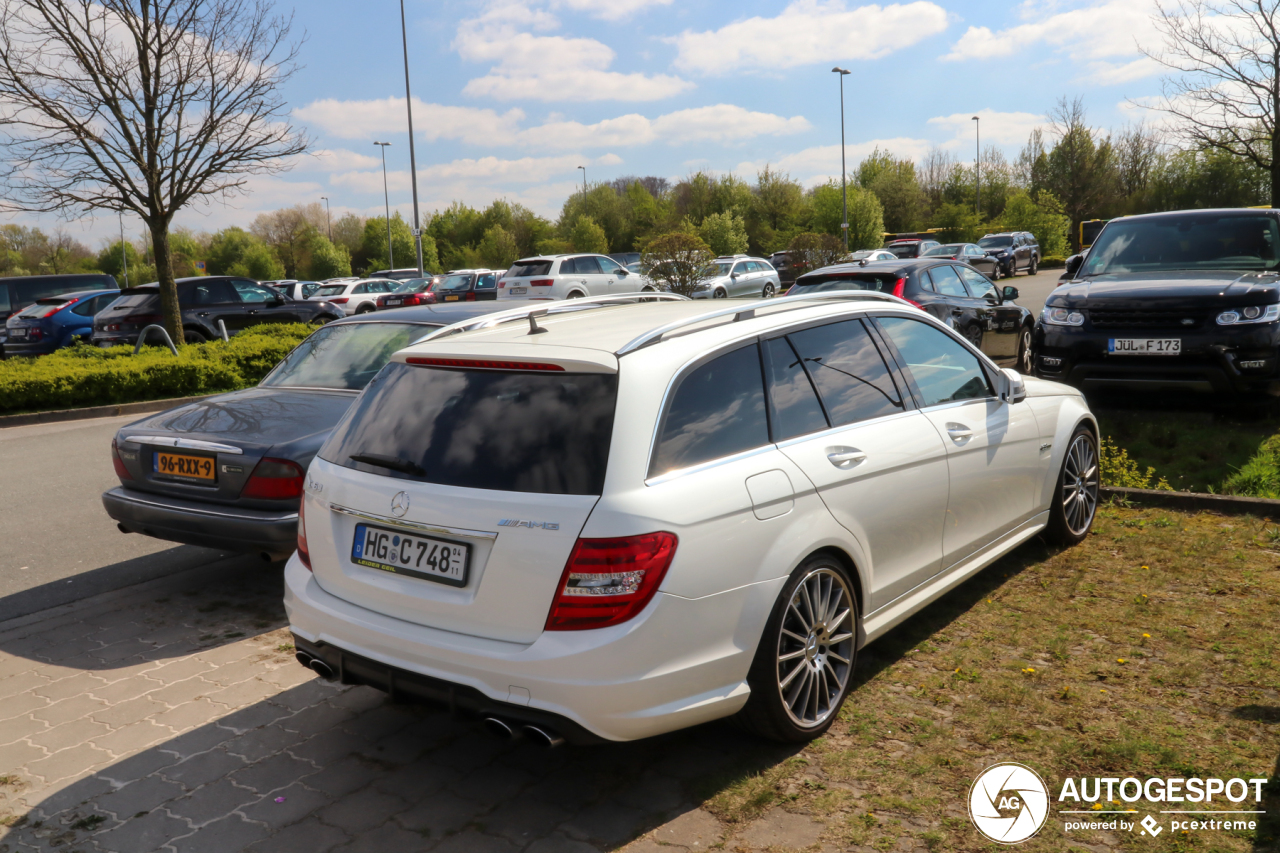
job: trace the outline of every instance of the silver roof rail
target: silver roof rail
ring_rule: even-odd
[[[417,340],[415,344],[462,332],[492,327],[507,322],[527,319],[530,324],[530,334],[537,334],[546,330],[537,326],[536,318],[550,314],[582,310],[618,303],[642,300],[657,301],[689,301],[687,297],[676,294],[654,291],[646,291],[606,296],[547,301],[551,304],[542,303],[535,307],[521,307],[498,312],[444,326]]]
[[[867,301],[886,302],[904,306],[911,305],[907,301],[890,295],[871,291],[833,291],[818,293],[760,299],[748,303],[678,320],[649,331],[632,340],[616,351],[615,355],[622,356],[661,341],[668,333],[712,319],[733,315],[735,322],[753,319],[758,309],[764,309],[782,305],[790,306],[782,310],[796,310],[807,306],[797,303],[809,303],[830,300]]]

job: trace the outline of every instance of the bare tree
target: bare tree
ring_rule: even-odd
[[[943,194],[954,169],[958,166],[958,160],[954,155],[935,146],[929,149],[919,165],[917,172],[921,186],[929,198],[930,205],[934,210],[942,205]]]
[[[175,213],[192,202],[231,197],[243,191],[250,175],[275,173],[288,168],[288,158],[304,151],[309,141],[291,125],[278,87],[296,71],[297,44],[288,42],[292,19],[275,16],[269,0],[6,0],[0,4],[0,142],[7,150],[9,162],[0,208],[70,215],[98,210],[134,212],[146,223],[154,245],[164,325],[179,342],[182,332],[168,234]]]
[[[1219,149],[1248,160],[1271,175],[1271,204],[1280,204],[1280,136],[1276,135],[1280,106],[1280,0],[1179,0],[1158,4],[1153,23],[1165,42],[1161,48],[1145,51],[1148,56],[1176,74],[1164,80],[1164,98],[1159,108],[1176,119],[1178,132],[1199,147]]]
[[[1126,128],[1114,137],[1115,158],[1121,194],[1128,198],[1137,195],[1147,190],[1153,172],[1160,161],[1162,142],[1160,133],[1144,124],[1137,124]]]
[[[288,278],[297,278],[304,259],[308,253],[315,235],[325,233],[326,223],[323,205],[318,202],[312,202],[257,215],[250,227],[250,231],[273,247],[283,264]]]

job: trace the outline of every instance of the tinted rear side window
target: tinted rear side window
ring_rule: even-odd
[[[13,283],[16,292],[15,307],[24,307],[42,298],[78,291],[91,290],[97,288],[106,289],[114,286],[113,280],[109,276],[68,278],[59,276],[50,276],[17,281]]]
[[[454,370],[391,363],[372,381],[321,450],[320,458],[347,467],[391,477],[460,487],[524,493],[601,495],[605,474],[617,393],[617,374],[524,373]],[[402,471],[371,464],[369,459],[386,461]]]
[[[659,439],[650,468],[649,477],[721,458],[768,444],[769,440],[762,374],[757,346],[752,344],[713,359],[689,372],[679,381],[663,420]]]
[[[900,396],[884,361],[870,335],[860,320],[850,320],[796,332],[789,336],[819,391],[833,426],[839,426],[899,412],[903,408]]]
[[[769,375],[769,393],[773,416],[773,437],[776,442],[828,428],[828,422],[802,361],[785,337],[764,342]]]
[[[541,276],[547,275],[551,270],[552,260],[533,260],[531,261],[516,262],[505,275],[509,277],[518,277]]]

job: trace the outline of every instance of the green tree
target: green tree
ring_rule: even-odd
[[[569,239],[574,251],[581,252],[608,253],[609,249],[609,243],[604,229],[588,216],[579,216],[575,221],[569,234]]]
[[[121,287],[126,286],[124,274],[124,269],[127,265],[130,286],[144,282],[136,276],[142,265],[139,253],[132,243],[116,241],[110,244],[97,255],[97,264],[98,268],[116,278]]]
[[[1064,214],[1061,203],[1049,192],[1041,190],[1033,197],[1024,191],[1019,191],[1010,196],[998,224],[999,230],[1029,231],[1036,237],[1042,258],[1055,257],[1064,257],[1068,254],[1071,220]]]
[[[214,234],[211,240],[206,261],[209,275],[231,275],[231,268],[242,260],[248,251],[255,245],[263,245],[257,238],[243,229],[236,226],[231,226]]]
[[[849,213],[849,249],[853,251],[864,249],[878,248],[883,245],[885,228],[883,210],[878,198],[871,192],[856,186],[850,186],[848,199]]]
[[[260,281],[277,280],[285,277],[284,266],[272,248],[261,242],[253,242],[235,263],[231,265],[226,274],[246,277]]]
[[[908,159],[897,159],[889,152],[876,149],[859,164],[857,173],[859,185],[875,194],[882,207],[885,230],[894,233],[910,232],[922,227],[926,205],[926,195],[916,176],[914,163]]]
[[[767,165],[757,176],[757,182],[751,212],[748,218],[747,229],[753,251],[765,253],[788,244],[793,236],[803,230],[808,218],[809,210],[803,188],[787,174],[775,171]]]
[[[641,269],[650,280],[677,294],[690,296],[696,286],[705,276],[705,271],[715,256],[703,240],[695,234],[683,231],[658,236],[649,241],[642,250]]]
[[[351,276],[351,258],[345,246],[335,244],[322,235],[318,235],[311,244],[310,257],[310,264],[307,274],[313,280],[321,281],[331,278]]]
[[[795,236],[786,248],[792,254],[793,264],[799,274],[835,264],[843,254],[842,242],[833,235],[810,232],[804,232]]]
[[[387,221],[385,217],[372,218],[366,221],[362,240],[361,253],[365,266],[361,269],[365,273],[380,269],[390,269],[394,260],[395,268],[404,268],[416,266],[416,247],[410,226],[405,221],[398,211],[392,215],[390,223],[391,237],[391,257],[388,256],[388,244]],[[426,265],[426,242],[424,238],[424,265]]]
[[[697,230],[700,237],[716,255],[724,256],[746,253],[749,243],[743,216],[730,212],[712,213],[705,218]]]
[[[981,216],[973,208],[973,204],[944,202],[934,213],[932,220],[932,227],[944,229],[937,237],[941,242],[974,242],[985,233]]]
[[[510,231],[499,224],[494,224],[486,230],[477,248],[481,257],[489,268],[506,270],[521,254],[515,238]]]

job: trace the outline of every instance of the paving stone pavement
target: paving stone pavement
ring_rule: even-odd
[[[551,750],[496,740],[477,724],[429,707],[392,704],[381,692],[322,681],[294,661],[281,603],[280,569],[265,566],[229,577],[196,572],[0,625],[0,853],[37,850],[195,853],[369,851],[588,853],[634,845],[634,850],[700,850],[730,835],[714,817],[696,807],[706,779],[746,765],[764,768],[795,752],[744,737],[720,724],[639,743]],[[813,845],[822,829],[784,814],[753,828],[754,836],[730,838],[730,849]]]

